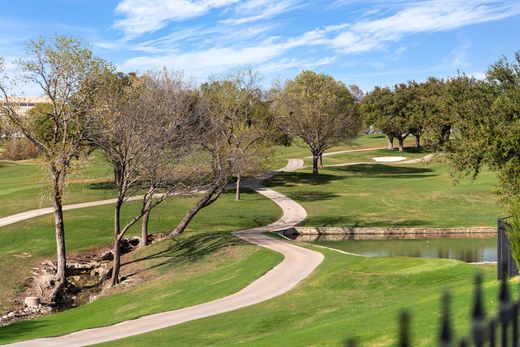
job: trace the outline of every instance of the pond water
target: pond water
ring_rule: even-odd
[[[324,240],[319,238],[311,242],[320,245],[367,256],[401,256],[431,258],[443,258],[456,259],[468,262],[493,262],[497,260],[497,242],[496,238],[446,238],[424,239],[406,239],[376,240],[346,240],[336,241]]]

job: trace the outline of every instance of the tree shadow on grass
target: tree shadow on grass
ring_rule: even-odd
[[[332,192],[312,191],[300,191],[292,193],[291,193],[290,197],[300,202],[311,202],[316,201],[331,200],[340,196],[340,195]]]
[[[291,187],[299,185],[319,185],[331,183],[331,182],[337,180],[342,179],[345,177],[323,173],[321,173],[317,176],[313,176],[312,173],[306,172],[291,172],[289,173],[283,173],[279,174],[264,182],[265,186],[272,187],[280,186]]]
[[[409,153],[410,154],[416,154],[425,153],[423,154],[429,153],[425,148],[421,147],[417,148],[418,147],[405,147],[403,152],[402,150],[402,152],[397,149],[399,148],[389,149],[376,149],[375,152],[382,155],[387,154],[393,155],[397,154],[402,155]]]
[[[329,168],[328,170],[335,172],[344,172],[352,174],[358,177],[363,177],[390,178],[394,179],[415,178],[431,177],[440,176],[435,171],[430,168],[401,166],[377,164],[359,164],[350,166]]]
[[[104,181],[106,182],[101,182],[91,183],[87,185],[88,190],[89,189],[96,190],[113,190],[115,189],[115,185],[113,181]]]
[[[177,240],[175,239],[168,241],[169,245],[164,249],[147,254],[139,255],[134,259],[127,262],[121,265],[137,264],[144,262],[150,262],[150,264],[144,266],[129,276],[142,272],[154,269],[162,266],[174,264],[179,265],[195,262],[204,257],[215,253],[225,248],[237,245],[241,245],[246,244],[242,240],[229,233],[219,232],[197,234]]]
[[[46,318],[44,317],[38,320],[30,320],[22,321],[5,326],[0,327],[0,344],[4,344],[12,342],[17,341],[23,340],[24,336],[27,336],[31,331],[40,329],[45,327],[49,325],[47,322],[43,321]]]

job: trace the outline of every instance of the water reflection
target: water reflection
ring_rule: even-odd
[[[496,261],[497,257],[497,242],[496,238],[448,238],[422,239],[412,239],[368,240],[345,240],[335,241],[318,236],[313,240],[306,240],[313,243],[350,252],[368,256],[401,256],[431,258],[443,258],[456,259],[468,262],[487,262]]]

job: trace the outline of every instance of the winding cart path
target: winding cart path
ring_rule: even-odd
[[[303,207],[291,199],[262,185],[260,180],[268,178],[281,171],[292,171],[303,167],[303,160],[291,159],[285,168],[269,173],[258,179],[247,180],[244,185],[269,198],[282,208],[283,216],[277,221],[267,226],[238,231],[233,234],[246,241],[280,253],[284,255],[284,260],[271,270],[237,293],[206,303],[171,311],[141,317],[137,319],[123,322],[110,326],[85,330],[58,337],[30,340],[14,344],[10,346],[81,346],[105,342],[144,333],[172,326],[186,322],[231,311],[265,301],[285,293],[293,288],[314,271],[324,258],[321,253],[297,246],[288,242],[263,235],[264,232],[276,231],[292,227],[306,218],[306,212]],[[15,216],[0,219],[0,226],[10,224],[44,214],[52,213],[52,209],[42,209],[19,214]],[[67,209],[79,208],[107,204],[110,200],[81,204],[69,205]]]

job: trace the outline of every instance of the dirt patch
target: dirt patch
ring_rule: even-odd
[[[27,288],[23,294],[13,300],[14,304],[10,310],[0,315],[0,326],[11,324],[15,322],[34,318],[52,313],[66,310],[77,307],[95,300],[101,296],[106,295],[110,290],[108,281],[111,277],[112,269],[113,252],[110,246],[106,246],[88,249],[69,256],[67,260],[67,283],[57,302],[53,303],[49,301],[51,294],[56,287],[55,278],[57,266],[55,262],[47,260],[42,261],[38,267],[33,267],[30,276],[24,280]],[[126,254],[130,253],[138,248],[140,240],[137,236],[122,240],[121,253]],[[139,282],[139,278],[135,277],[122,277],[121,282],[125,287],[132,286]],[[149,236],[149,243],[155,243],[167,237],[167,234],[157,233]],[[40,304],[31,306],[26,304],[26,298],[37,298]]]

